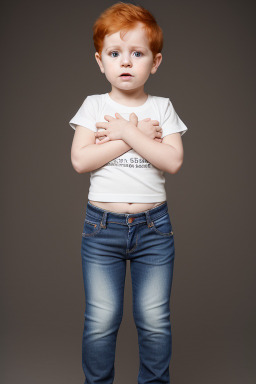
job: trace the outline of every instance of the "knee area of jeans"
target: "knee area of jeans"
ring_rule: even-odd
[[[167,310],[165,314],[160,307],[158,307],[150,308],[145,306],[141,306],[139,309],[133,310],[133,314],[134,320],[136,324],[142,322],[145,324],[152,325],[150,326],[157,327],[159,324],[164,318],[169,317],[170,313],[169,309]]]
[[[110,327],[121,324],[121,323],[123,316],[123,312],[114,308],[108,308],[110,309],[104,310],[96,311],[93,316],[90,317],[97,319],[97,321],[95,321],[101,329],[107,329]]]

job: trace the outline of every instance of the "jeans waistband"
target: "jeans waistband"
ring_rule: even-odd
[[[86,210],[86,214],[88,218],[92,218],[98,221],[101,221],[101,226],[105,228],[107,222],[113,222],[118,224],[132,226],[140,223],[147,222],[148,226],[152,226],[151,222],[168,213],[168,208],[167,201],[151,209],[137,213],[118,213],[102,209],[92,204],[88,201]]]

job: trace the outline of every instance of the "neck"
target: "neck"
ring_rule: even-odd
[[[109,91],[109,96],[115,101],[123,103],[129,105],[129,103],[133,104],[137,102],[139,105],[146,101],[148,96],[144,91],[144,87],[140,89],[132,90],[122,90],[112,87],[112,89],[110,93]]]

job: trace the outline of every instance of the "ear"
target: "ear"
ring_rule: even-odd
[[[161,63],[162,59],[162,55],[161,53],[157,53],[153,61],[153,64],[151,70],[151,74],[155,74],[158,68]]]
[[[99,66],[102,73],[105,73],[103,64],[102,63],[100,55],[97,51],[95,54],[95,58]]]

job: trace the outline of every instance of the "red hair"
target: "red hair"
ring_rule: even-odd
[[[133,29],[140,22],[144,24],[145,31],[148,38],[150,48],[153,54],[153,57],[163,49],[163,34],[162,30],[157,23],[153,15],[147,10],[141,6],[137,6],[129,3],[118,2],[105,10],[94,23],[93,28],[93,36],[94,46],[97,52],[101,55],[103,44],[104,36],[121,31],[121,40],[127,31]]]

